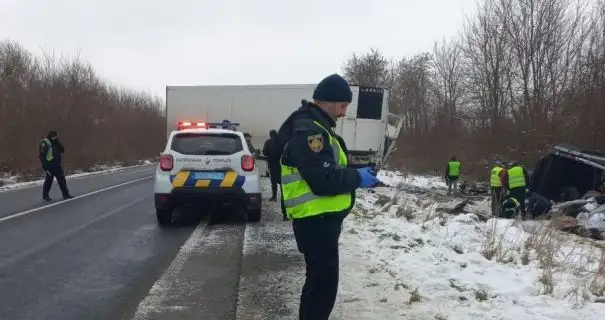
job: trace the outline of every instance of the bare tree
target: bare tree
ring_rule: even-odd
[[[495,135],[501,134],[498,129],[507,113],[510,100],[509,95],[510,91],[511,57],[508,47],[507,36],[505,32],[505,25],[506,21],[501,14],[503,8],[495,1],[488,0],[479,5],[476,17],[465,25],[462,34],[464,55],[466,60],[467,80],[467,99],[476,107],[476,114],[479,118],[477,124],[484,128],[490,128]]]
[[[391,101],[397,108],[398,113],[404,117],[404,126],[402,130],[417,133],[426,132],[429,128],[431,120],[432,111],[429,105],[429,99],[431,84],[430,64],[431,58],[428,53],[424,53],[415,56],[409,59],[401,59],[393,68],[393,81],[391,93],[392,100]]]
[[[434,71],[434,77],[435,91],[437,102],[441,108],[440,112],[447,116],[448,120],[447,126],[455,126],[454,120],[456,119],[457,110],[460,104],[464,94],[465,81],[463,72],[464,66],[462,58],[462,48],[458,42],[454,41],[448,42],[444,40],[441,44],[435,43],[433,51],[432,67]]]
[[[91,65],[78,59],[57,59],[54,55],[46,54],[40,60],[15,42],[0,42],[0,137],[0,149],[11,152],[0,152],[0,172],[39,173],[39,161],[35,150],[40,140],[50,130],[59,130],[69,152],[65,155],[66,168],[71,169],[87,169],[91,166],[103,163],[108,164],[118,162],[127,163],[156,156],[165,139],[165,127],[164,116],[161,110],[163,103],[156,97],[114,87],[102,81],[96,74]]]
[[[379,87],[388,87],[390,83],[390,63],[377,49],[371,49],[370,52],[360,55],[355,54],[344,64],[343,68],[345,76],[348,80],[355,84]]]

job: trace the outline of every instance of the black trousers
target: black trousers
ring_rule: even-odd
[[[502,187],[491,187],[491,204],[492,216],[497,217],[500,215],[500,210],[502,202]]]
[[[43,186],[43,198],[48,198],[54,179],[56,178],[58,184],[61,190],[63,197],[69,196],[69,191],[67,186],[65,177],[63,169],[60,165],[55,167],[52,167],[45,171],[45,180]]]
[[[524,218],[525,217],[526,211],[526,206],[525,202],[526,198],[526,188],[524,187],[519,187],[515,188],[512,188],[509,190],[510,194],[510,196],[514,198],[519,202],[521,214]]]
[[[332,216],[327,216],[293,220],[293,229],[298,249],[304,256],[306,267],[306,276],[301,295],[299,310],[299,320],[328,320],[334,306],[337,294],[339,279],[339,255],[338,242],[342,227],[343,220],[341,216],[336,214]]]
[[[280,167],[272,164],[273,165],[269,165],[270,178],[271,184],[272,194],[272,198],[276,198],[277,194],[277,188],[280,180],[279,177],[281,173]]]

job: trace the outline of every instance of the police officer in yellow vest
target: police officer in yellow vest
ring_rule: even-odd
[[[502,202],[502,178],[504,174],[505,170],[501,162],[497,160],[490,173],[491,200],[491,207],[493,216],[499,216],[500,210],[500,206]]]
[[[453,187],[454,193],[457,193],[457,185],[460,174],[460,167],[461,165],[459,161],[457,161],[456,157],[452,156],[450,161],[448,163],[446,169],[446,173],[445,177],[448,188],[448,195],[450,195]]]
[[[519,213],[520,208],[520,204],[515,198],[510,196],[511,195],[508,195],[504,197],[503,198],[498,216],[503,218],[510,219],[515,218]]]
[[[510,196],[514,198],[518,201],[520,208],[520,213],[524,219],[525,218],[526,210],[526,195],[527,191],[526,189],[529,184],[529,175],[526,169],[521,166],[519,162],[513,162],[506,171],[502,180],[503,182],[503,186],[507,189]]]
[[[352,100],[352,92],[346,80],[336,73],[325,78],[317,85],[313,95],[313,103],[304,101],[301,107],[290,115],[280,128],[278,134],[287,141],[281,159],[281,187],[283,206],[287,215],[292,221],[294,233],[298,249],[304,256],[306,264],[306,278],[302,290],[299,309],[299,319],[310,320],[327,320],[332,312],[337,294],[339,274],[339,256],[338,243],[344,219],[354,205],[355,191],[358,187],[371,188],[380,182],[369,167],[356,169],[348,166],[347,151],[344,140],[332,131],[339,117],[345,116],[346,108]]]
[[[61,162],[62,155],[65,150],[58,138],[58,135],[56,131],[50,131],[45,139],[42,140],[39,150],[39,157],[42,167],[45,172],[45,180],[43,186],[43,194],[42,196],[45,201],[51,201],[49,194],[54,179],[56,178],[62,193],[64,199],[72,198],[69,192]]]

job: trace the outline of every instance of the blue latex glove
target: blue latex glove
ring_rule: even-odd
[[[373,169],[369,167],[366,167],[362,168],[356,169],[360,178],[360,187],[363,188],[367,188],[372,187],[379,183],[381,181],[376,178],[375,173]]]

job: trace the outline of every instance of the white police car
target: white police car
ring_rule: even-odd
[[[160,225],[169,225],[173,223],[172,214],[177,207],[190,204],[197,205],[204,205],[209,202],[230,203],[243,206],[246,210],[248,221],[256,222],[260,220],[262,202],[261,198],[260,177],[253,155],[248,147],[243,133],[234,128],[223,129],[224,123],[207,123],[201,122],[179,121],[176,129],[170,133],[165,150],[162,153],[156,170],[154,190],[157,220]],[[230,125],[237,126],[237,122]]]

